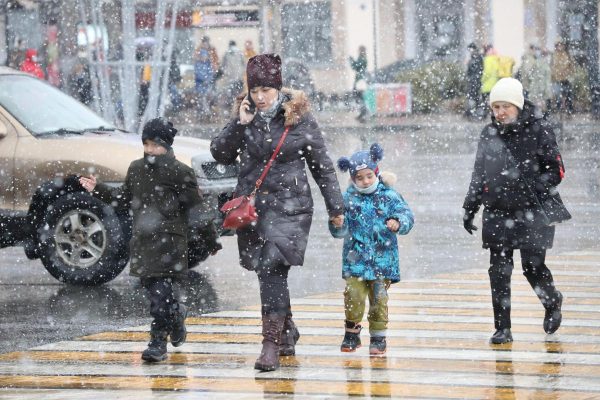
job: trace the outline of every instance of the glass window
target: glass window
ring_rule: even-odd
[[[32,77],[21,75],[0,75],[0,105],[5,109],[33,134],[55,131],[62,128],[77,131],[102,127],[112,129],[113,125],[106,121],[79,102],[50,85]]]
[[[296,58],[301,60],[312,66],[318,65],[329,64],[332,62],[331,27],[331,6],[329,1],[317,1],[308,3],[285,4],[282,9],[282,18],[283,52],[285,58]]]

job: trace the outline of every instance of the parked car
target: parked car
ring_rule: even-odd
[[[114,278],[124,269],[128,261],[128,244],[131,232],[131,219],[128,210],[116,208],[89,195],[78,183],[78,176],[94,174],[109,185],[118,186],[123,183],[130,162],[141,157],[143,153],[140,136],[120,130],[68,95],[38,79],[5,67],[0,67],[0,247],[23,246],[26,254],[30,259],[40,258],[46,269],[61,282],[88,285],[101,284]],[[217,164],[210,154],[208,141],[189,137],[177,137],[174,147],[178,159],[194,168],[205,202],[201,210],[197,210],[189,229],[189,260],[191,266],[205,259],[214,248],[216,237],[209,235],[208,223],[213,222],[220,226],[221,215],[218,208],[231,194],[236,184],[237,167]]]

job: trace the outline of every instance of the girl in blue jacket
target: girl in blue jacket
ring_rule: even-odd
[[[347,281],[344,294],[345,310],[345,334],[341,347],[341,352],[354,352],[361,344],[360,338],[361,322],[364,314],[366,297],[369,296],[369,310],[368,315],[370,339],[370,355],[384,354],[386,350],[386,336],[388,317],[388,299],[387,290],[391,284],[400,281],[398,247],[396,234],[408,234],[414,223],[413,214],[402,196],[391,187],[396,177],[389,173],[379,173],[377,162],[382,159],[383,149],[376,143],[371,146],[369,151],[359,151],[349,158],[343,157],[338,160],[338,166],[341,170],[350,172],[351,184],[344,194],[345,222],[341,228],[336,228],[330,223],[330,231],[335,238],[344,238],[342,276]]]

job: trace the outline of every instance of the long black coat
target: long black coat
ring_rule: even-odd
[[[562,161],[553,131],[547,122],[535,116],[533,105],[527,100],[516,123],[505,126],[501,125],[492,116],[492,123],[484,128],[480,136],[471,183],[462,208],[475,215],[482,203],[484,207],[482,236],[484,248],[545,249],[552,247],[555,228],[551,226],[545,226],[539,214],[539,206],[535,200],[534,193],[538,194],[542,199],[547,197],[561,181],[564,171]],[[510,149],[511,156],[506,148]]]
[[[479,97],[481,86],[481,80],[483,73],[483,56],[478,52],[476,52],[471,55],[467,67],[466,75],[467,79],[467,93],[470,98],[475,100]]]
[[[212,156],[220,163],[231,164],[240,156],[240,168],[235,195],[250,194],[265,165],[273,153],[286,126],[291,128],[278,156],[256,196],[258,224],[237,231],[241,266],[252,271],[259,265],[302,265],[313,215],[313,201],[306,171],[306,165],[318,185],[324,198],[327,210],[331,217],[343,214],[343,200],[333,164],[327,153],[322,134],[315,120],[309,111],[309,104],[304,92],[283,89],[284,101],[280,110],[269,124],[258,114],[251,123],[245,126],[240,124],[238,119],[231,121],[211,143]],[[241,99],[239,99],[234,109],[239,110]]]
[[[115,190],[103,184],[98,184],[94,194],[107,203],[116,203],[122,207],[130,207],[133,217],[132,237],[130,243],[130,274],[141,278],[156,277],[173,277],[183,275],[187,270],[187,251],[188,211],[201,204],[196,177],[193,169],[175,159],[171,152],[167,154],[156,157],[154,162],[149,162],[145,158],[133,161],[130,165],[123,185]]]

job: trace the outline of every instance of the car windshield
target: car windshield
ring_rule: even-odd
[[[35,78],[23,75],[0,75],[0,105],[10,113],[34,135],[55,132],[73,133],[97,129],[104,130],[115,129],[114,126],[74,99],[48,84]]]

